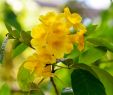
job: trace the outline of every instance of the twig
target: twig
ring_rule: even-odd
[[[56,85],[53,79],[53,77],[50,78],[50,79],[55,90],[56,94],[57,95],[59,95],[59,93],[57,89]]]
[[[68,58],[64,58],[62,59],[58,59],[57,58],[56,63],[63,62],[67,60],[68,60]]]
[[[22,93],[29,93],[29,91],[23,91],[19,89],[12,89],[11,92],[14,93],[19,93],[17,92]]]
[[[42,78],[40,82],[39,80],[38,86],[39,85],[43,82],[44,78]]]
[[[59,93],[57,89],[56,85],[53,79],[53,77],[51,77],[50,80],[55,90],[56,94],[57,95],[59,95]],[[56,72],[54,70],[54,66],[52,66],[52,73]]]
[[[62,68],[68,69],[68,67],[58,66],[60,65],[54,65],[54,66]]]

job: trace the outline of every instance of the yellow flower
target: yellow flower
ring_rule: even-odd
[[[34,74],[38,77],[50,77],[54,75],[51,73],[51,67],[50,69],[51,65],[48,65],[49,64],[47,59],[47,62],[46,59],[41,59],[42,56],[37,54],[35,54],[31,56],[24,62],[24,67],[32,72],[34,72]],[[46,66],[47,64],[48,66]]]
[[[72,43],[77,43],[78,44],[78,48],[81,52],[84,48],[84,30],[82,30],[80,31],[75,34],[71,35],[71,39]]]
[[[45,49],[49,52],[51,52],[51,55],[55,56],[56,59],[63,58],[64,54],[66,53],[70,53],[73,48],[73,43],[71,43],[70,34],[70,27],[71,27],[69,23],[70,22],[67,22],[65,17],[64,14],[60,13],[62,14],[56,14],[51,12],[51,13],[48,14],[44,16],[40,16],[42,17],[40,18],[42,22],[42,24],[37,25],[39,26],[34,27],[32,31],[32,35],[33,39],[31,41],[32,46],[38,51],[36,52],[39,52],[44,49]]]
[[[47,46],[48,50],[50,50],[56,58],[57,59],[63,58],[64,54],[66,54],[70,53],[73,48],[73,43],[72,45],[71,40],[69,36],[71,35],[56,35],[54,34],[48,37],[48,42]]]
[[[64,57],[64,54],[68,54],[72,51],[73,47],[73,44],[76,43],[78,44],[78,48],[80,51],[83,50],[84,46],[84,33],[86,32],[86,28],[81,22],[82,19],[80,15],[76,13],[71,14],[68,8],[65,8],[64,11],[64,13],[60,13],[58,14],[53,12],[49,12],[49,13],[45,15],[40,17],[40,21],[42,22],[34,27],[33,28],[31,34],[32,38],[31,43],[32,47],[36,50],[36,53],[27,59],[24,64],[24,67],[28,69],[32,72],[36,72],[34,73],[39,77],[52,77],[53,75],[51,68],[51,65],[56,62],[56,59],[59,59]],[[73,28],[78,31],[77,32],[73,34],[70,31],[71,28]]]
[[[45,68],[42,73],[43,76],[48,77],[53,77],[54,75],[55,74],[51,73],[52,68],[51,65],[47,65],[49,66],[45,66]]]
[[[82,19],[80,15],[75,13],[71,14],[70,10],[68,9],[70,8],[65,8],[64,10],[65,16],[67,19],[72,25],[75,29],[76,31],[77,29],[77,33],[71,36],[74,38],[72,38],[74,43],[75,41],[78,45],[78,48],[80,51],[84,49],[84,34],[86,31],[86,27],[81,23]]]
[[[31,34],[31,35],[33,39],[32,38],[31,43],[34,48],[37,47],[39,48],[37,49],[39,49],[45,46],[46,42],[46,38],[47,34],[46,29],[47,31],[46,27],[47,28],[45,25],[41,24],[38,25],[34,27],[33,28]],[[42,41],[42,39],[43,39],[43,40]]]
[[[82,30],[83,35],[86,31],[86,27],[81,23],[77,23],[79,24],[75,24],[73,25],[75,29],[79,32]]]
[[[67,6],[64,10],[65,15],[67,19],[70,23],[75,24],[80,23],[82,19],[80,15],[76,13],[71,14],[71,13],[68,7]]]
[[[84,33],[86,32],[86,28],[85,27],[81,22],[82,19],[80,15],[75,13],[71,14],[68,8],[65,8],[64,11],[64,13],[61,13],[57,14],[53,12],[49,12],[49,13],[45,15],[40,17],[40,20],[42,23],[34,27],[31,34],[33,39],[31,41],[32,46],[35,48],[38,53],[39,53],[45,49],[47,52],[52,53],[49,55],[53,55],[56,59],[63,58],[64,54],[66,54],[70,53],[73,48],[73,45],[75,41],[78,45],[79,50],[82,50],[84,47]],[[71,39],[72,41],[71,36],[72,36],[70,30],[71,27],[73,27],[77,30],[77,34],[74,34],[75,36],[76,37],[72,39],[74,39],[72,43]]]
[[[57,15],[57,14],[53,12],[50,12],[45,15],[47,16],[40,16],[40,18],[39,18],[42,23],[46,25],[52,25],[56,19]]]
[[[46,26],[42,24],[38,24],[37,26],[33,27],[31,34],[32,37],[35,38],[45,38],[45,34],[47,33],[46,30]]]
[[[79,30],[84,30],[85,33],[86,31],[86,27],[81,23],[82,19],[80,15],[76,13],[71,14],[70,10],[68,10],[70,9],[66,7],[64,10],[64,13],[67,20],[73,25],[76,30],[81,31]]]
[[[45,48],[43,48],[43,50],[42,48],[38,54],[39,57],[38,57],[42,62],[47,64],[51,64],[56,62],[56,58],[55,57],[51,52],[52,51],[50,51]]]

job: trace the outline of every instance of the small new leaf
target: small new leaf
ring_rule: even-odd
[[[64,61],[62,62],[69,67],[70,66],[74,63],[72,59],[67,59]]]
[[[5,23],[7,29],[9,33],[9,35],[8,33],[9,39],[18,39],[20,37],[19,33],[20,32],[16,30],[12,30],[12,27],[8,24]]]
[[[20,40],[19,38],[20,42],[22,42],[26,44],[26,45],[31,46],[30,42],[31,40],[31,36],[28,32],[22,31],[20,33]]]

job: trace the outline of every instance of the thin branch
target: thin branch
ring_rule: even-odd
[[[54,65],[54,66],[62,68],[69,69],[68,67],[58,66],[60,65]]]
[[[61,58],[63,59],[58,59],[57,58],[56,63],[63,62],[69,59],[67,58]]]
[[[59,95],[59,93],[57,89],[56,85],[53,79],[53,77],[50,78],[50,79],[55,90],[56,94],[57,95]]]
[[[42,78],[40,82],[39,80],[38,86],[39,85],[44,81],[44,78]]]
[[[16,92],[23,93],[29,93],[29,91],[23,91],[19,89],[12,89],[11,92],[14,93],[18,93]]]
[[[55,90],[56,94],[57,95],[59,95],[59,93],[55,83],[53,79],[53,77],[51,77],[50,80]],[[54,73],[55,72],[54,67],[53,65],[52,67],[52,73]]]

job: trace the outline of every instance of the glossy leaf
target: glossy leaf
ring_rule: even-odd
[[[67,87],[71,87],[71,80],[70,76],[71,78],[70,73],[70,69],[69,69],[61,68],[63,69],[56,70],[55,73],[55,77],[53,77],[55,83],[57,88],[60,93],[62,92],[63,88]]]
[[[91,25],[93,24],[89,25],[87,28],[87,30],[86,34],[89,35],[95,32],[95,31],[97,27],[97,25]]]
[[[88,71],[97,78],[101,81],[104,86],[105,90],[107,95],[112,95],[113,91],[112,88],[113,90],[113,76],[112,76],[107,72],[95,66],[89,66],[85,64],[74,64],[74,66],[72,66],[73,68],[87,70]]]
[[[86,51],[82,53],[79,57],[79,63],[82,63],[89,64],[93,63],[102,57],[106,54],[106,49],[103,48],[102,50],[102,47],[94,47],[96,48],[93,47],[91,48],[90,48]]]
[[[109,41],[103,38],[88,38],[87,40],[90,42],[99,46],[101,46],[105,47],[112,52],[113,52],[113,42],[111,41]]]
[[[19,44],[13,51],[13,52],[12,56],[15,57],[22,53],[28,46],[23,43]]]
[[[104,86],[103,85],[96,77],[92,75],[89,71],[81,69],[76,69],[72,72],[71,76],[71,80],[73,91],[75,95],[106,95]]]
[[[74,45],[74,49],[70,52],[72,53],[66,55],[66,58],[74,59],[79,56],[81,52],[78,50],[76,45]]]
[[[113,95],[113,76],[112,76],[107,72],[103,70],[93,66],[91,68],[93,69],[99,78],[100,80],[103,84],[105,88],[107,95]]]
[[[4,16],[4,21],[6,22],[17,29],[18,30],[20,31],[22,29],[20,24],[18,20],[17,21],[17,17],[15,13],[12,9],[10,5],[7,3],[5,3],[4,8],[4,14],[3,12]]]

